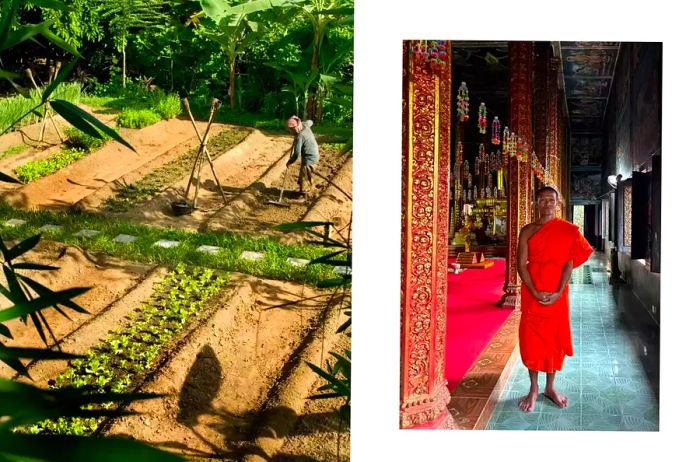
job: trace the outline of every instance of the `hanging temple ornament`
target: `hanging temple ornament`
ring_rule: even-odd
[[[478,120],[479,127],[479,131],[482,135],[486,133],[487,125],[487,111],[485,103],[481,102],[479,109],[479,122]]]
[[[467,122],[469,118],[469,98],[468,89],[465,82],[462,81],[457,93],[457,109],[458,115],[460,122]]]
[[[412,42],[411,52],[415,55],[417,62],[427,62],[431,64],[432,67],[433,63],[442,67],[447,63],[447,41],[443,40],[418,40]]]
[[[492,144],[496,145],[500,145],[501,141],[501,125],[497,115],[495,116],[492,122],[492,141],[491,139]]]

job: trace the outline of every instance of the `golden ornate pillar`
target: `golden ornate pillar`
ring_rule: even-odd
[[[415,55],[410,51],[415,42],[404,42],[402,180],[401,343],[400,428],[453,428],[454,424],[447,408],[450,399],[445,372],[445,353],[448,237],[449,227],[449,197],[450,131],[451,51],[449,42],[443,44],[446,50],[444,62],[440,63]]]
[[[508,203],[507,224],[508,224],[505,292],[499,305],[518,309],[520,305],[520,280],[517,270],[517,246],[520,229],[529,221],[531,205],[531,171],[530,162],[518,162],[512,158],[508,166]],[[510,132],[516,134],[532,149],[533,69],[534,51],[533,42],[509,42],[510,102]]]

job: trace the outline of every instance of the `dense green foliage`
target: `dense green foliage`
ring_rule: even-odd
[[[135,109],[127,108],[118,116],[117,121],[118,125],[127,128],[142,128],[153,124],[161,120],[160,116],[150,109]]]
[[[133,389],[147,374],[155,369],[169,342],[184,328],[187,323],[206,307],[205,303],[222,288],[226,281],[226,274],[216,274],[210,269],[186,268],[184,264],[179,264],[155,286],[149,299],[130,315],[130,322],[89,351],[84,358],[72,360],[69,368],[58,376],[52,386],[56,388],[77,388],[92,387],[99,393],[112,392],[122,393]],[[90,417],[86,418],[75,417],[44,421],[29,428],[29,432],[82,435],[94,432],[103,418]],[[114,407],[110,402],[103,406],[108,409]]]
[[[107,142],[107,137],[104,136],[99,138],[86,134],[73,127],[69,127],[63,132],[67,139],[65,143],[70,147],[87,151],[94,151],[98,149]]]
[[[257,32],[235,53],[234,104],[236,112],[252,112],[283,119],[293,113],[304,114],[305,97],[318,91],[319,83],[322,93],[320,115],[326,123],[348,124],[352,121],[353,27],[346,14],[332,15],[319,15],[313,12],[336,7],[352,7],[352,2],[337,0],[316,1],[306,0],[287,7],[253,13],[249,19],[259,26]],[[193,105],[207,106],[212,96],[228,102],[230,61],[224,45],[213,38],[220,31],[212,19],[203,14],[200,1],[157,1],[158,9],[164,16],[160,21],[147,27],[138,26],[139,14],[132,14],[133,26],[129,27],[124,51],[129,57],[126,70],[126,78],[149,80],[151,85],[189,97]],[[122,66],[121,39],[124,28],[113,22],[114,15],[98,14],[97,0],[68,0],[74,11],[62,13],[44,13],[45,18],[58,19],[52,27],[55,33],[77,46],[84,57],[72,78],[79,78],[89,93],[110,82],[122,87]],[[49,47],[47,51],[33,50],[51,59],[56,56]],[[233,5],[246,3],[239,0],[221,2]],[[45,77],[47,70],[37,69],[36,73]],[[323,34],[323,40],[316,46],[319,32]],[[305,82],[295,86],[294,80]],[[108,94],[115,94],[113,86]]]

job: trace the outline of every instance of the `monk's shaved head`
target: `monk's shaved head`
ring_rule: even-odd
[[[535,195],[535,199],[538,199],[541,194],[547,191],[549,191],[554,192],[558,200],[559,196],[558,192],[555,188],[548,186],[544,186],[536,191]]]

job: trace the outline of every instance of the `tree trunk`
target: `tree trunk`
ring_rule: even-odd
[[[233,110],[234,108],[234,101],[235,79],[235,57],[231,59],[229,69],[229,89],[230,109]]]
[[[122,87],[125,88],[126,70],[126,44],[122,44]]]
[[[319,86],[318,81],[312,86],[313,90],[307,97],[305,112],[305,119],[308,118],[317,122],[317,110],[318,100],[315,96],[319,90]],[[322,32],[319,26],[316,26],[314,32],[314,37],[312,58],[311,65],[311,72],[313,73],[319,70],[320,52],[320,45],[322,36]]]

